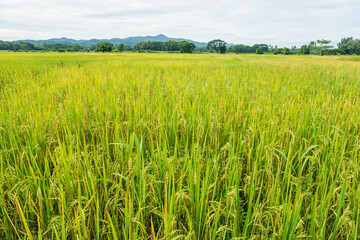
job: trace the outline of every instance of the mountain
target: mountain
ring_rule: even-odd
[[[19,41],[32,43],[35,44],[44,44],[42,43],[49,44],[57,43],[66,44],[79,44],[85,46],[90,46],[98,43],[102,41],[106,41],[111,43],[114,44],[118,44],[122,43],[126,45],[132,46],[136,45],[136,43],[143,41],[156,41],[165,42],[169,40],[184,41],[182,40],[192,42],[197,46],[199,47],[203,47],[207,46],[207,43],[203,42],[199,42],[187,39],[179,38],[174,38],[168,37],[163,34],[158,34],[160,35],[152,36],[141,36],[131,37],[120,39],[122,38],[102,39],[79,40],[77,40],[63,37],[61,38],[54,38],[46,40],[19,40]]]

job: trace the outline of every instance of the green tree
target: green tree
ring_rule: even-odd
[[[343,52],[343,54],[360,54],[360,40],[358,39],[353,39],[353,37],[348,37],[346,38],[342,38],[338,46],[340,52]]]
[[[35,45],[31,43],[25,42],[20,42],[21,50],[24,51],[34,50],[35,49]]]
[[[196,46],[194,50],[194,51],[199,52],[207,52],[207,50],[208,52],[207,47],[200,47]]]
[[[267,52],[269,48],[267,44],[256,44],[251,47],[253,53],[256,53],[256,51],[258,48],[262,48],[263,52]]]
[[[68,51],[75,52],[80,52],[78,51],[83,50],[83,47],[78,44],[70,44],[68,47]]]
[[[285,47],[284,47],[282,51],[283,54],[285,55],[289,55],[290,53],[290,49]]]
[[[113,45],[111,43],[103,41],[104,42],[100,42],[98,43],[95,51],[98,52],[111,52],[113,48]]]
[[[210,51],[212,50],[216,52],[217,53],[219,53],[224,54],[226,51],[226,42],[222,40],[218,39],[217,39],[210,41],[207,46],[208,50]]]
[[[93,46],[92,44],[89,48],[90,51],[95,51],[97,47],[95,44]]]
[[[282,50],[277,48],[276,48],[274,52],[272,53],[275,55],[282,54]]]
[[[300,54],[306,55],[310,54],[310,50],[309,46],[305,45],[301,46],[301,47],[299,51]]]
[[[351,40],[347,45],[347,47],[349,54],[355,54],[360,55],[360,40]]]
[[[180,50],[181,53],[191,53],[193,52],[195,48],[195,44],[191,42],[185,41],[179,41],[178,43]]]
[[[239,53],[251,53],[252,51],[252,47],[247,45],[240,44],[238,45],[230,46],[227,50],[228,52]]]
[[[317,47],[315,48],[320,50],[320,54],[321,56],[325,54],[325,50],[332,48],[334,46],[327,45],[332,41],[330,40],[320,39],[322,40],[317,40],[317,44],[320,44],[316,46]]]
[[[315,41],[311,41],[309,44],[308,49],[309,47],[310,53],[311,54],[313,54],[313,50],[316,49],[316,42]]]
[[[124,45],[124,51],[133,51],[134,50],[133,47],[132,47],[128,45]]]
[[[134,50],[138,51],[151,50],[151,41],[140,41],[142,42],[138,42],[134,47]]]
[[[164,49],[164,43],[159,41],[152,41],[150,45],[150,50],[157,51],[163,51]]]
[[[256,49],[256,54],[264,54],[264,52],[262,48],[260,47]]]
[[[345,37],[347,38],[342,38],[340,42],[337,44],[338,48],[341,48],[345,46],[351,41],[353,40],[353,37]]]
[[[169,51],[179,51],[180,49],[177,41],[173,40],[168,40],[170,41],[166,41],[164,44],[164,50]]]
[[[124,44],[120,43],[121,44],[116,45],[116,48],[119,52],[123,52],[124,50]]]

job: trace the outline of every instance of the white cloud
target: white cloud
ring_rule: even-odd
[[[208,41],[214,38],[221,38],[229,42],[251,44],[262,42],[280,46],[285,45],[300,45],[316,39],[323,38],[338,41],[343,37],[349,36],[360,37],[360,18],[358,14],[360,7],[360,1],[350,0],[337,1],[333,0],[324,0],[312,1],[308,0],[298,1],[274,0],[225,0],[221,1],[209,0],[185,0],[181,1],[169,0],[134,0],[130,1],[118,0],[106,0],[100,1],[86,0],[0,0],[0,39],[6,40],[29,39],[43,39],[62,36],[78,39],[123,37],[143,35],[156,35],[161,33],[173,37],[182,37],[200,41]]]

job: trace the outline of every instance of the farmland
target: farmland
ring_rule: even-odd
[[[360,232],[360,58],[347,56],[335,57],[304,56],[186,54],[92,53],[16,53],[0,52],[0,239],[252,239],[358,239]]]

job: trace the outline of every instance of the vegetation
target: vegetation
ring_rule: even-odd
[[[164,43],[159,41],[143,41],[138,43],[134,46],[134,50],[138,51],[143,50],[161,51],[165,50],[164,49]]]
[[[236,54],[242,53],[255,53],[256,49],[254,52],[252,52],[252,47],[247,45],[239,44],[237,45],[235,45],[228,47],[227,52],[232,53],[238,53]]]
[[[331,40],[327,40],[323,39],[321,40],[317,40],[317,42],[319,45],[315,47],[320,50],[320,55],[324,55],[326,50],[331,48],[334,47],[327,44],[331,43]]]
[[[1,41],[0,39],[0,50],[17,51],[47,51],[66,52],[64,51],[74,52],[85,51],[91,48],[88,48],[78,44],[65,44],[55,43],[49,44],[45,43],[41,45],[36,45],[31,43],[25,42],[17,42]]]
[[[346,54],[353,55],[353,54],[360,55],[360,41],[359,39],[355,39],[354,41],[353,37],[349,37],[347,38],[343,38],[338,45],[338,49],[344,53],[342,54]]]
[[[306,55],[310,54],[310,45],[304,45],[300,48],[299,53],[305,55]]]
[[[275,55],[280,54],[291,55],[295,54],[306,55],[312,54],[317,55],[360,55],[360,40],[352,37],[342,38],[341,42],[337,45],[338,48],[328,45],[332,41],[321,39],[323,40],[311,41],[308,45],[304,45],[298,48],[296,46],[280,48],[262,43],[263,44],[255,44],[251,46],[242,44],[232,45],[226,48],[226,42],[222,40],[218,39],[213,40],[208,43],[207,47],[196,45],[193,42],[180,40],[159,41],[161,40],[169,38],[163,35],[159,35],[154,38],[160,40],[158,41],[141,41],[136,43],[133,47],[122,43],[114,45],[115,47],[109,42],[102,42],[88,46],[87,45],[71,44],[48,43],[52,41],[34,41],[30,40],[26,42],[22,41],[8,42],[0,41],[0,50],[17,51],[44,51],[67,52],[88,52],[93,51],[104,52],[97,49],[97,45],[105,44],[109,46],[105,48],[108,52],[111,44],[111,51],[118,52],[128,51],[147,52],[159,52],[163,51],[170,52],[191,53],[194,52],[203,53],[207,52],[210,53],[214,52],[219,53],[234,53],[238,54],[243,53],[254,53],[273,54]],[[60,40],[72,42],[77,40],[65,39],[61,38]],[[122,39],[112,39],[112,43],[118,41]],[[92,41],[84,41],[84,44],[92,43]],[[93,43],[98,42],[94,40]],[[196,43],[200,44],[204,43]]]
[[[123,52],[125,47],[125,45],[121,43],[117,45],[116,44],[116,48],[119,52]]]
[[[359,235],[360,172],[359,57],[335,57],[323,58],[315,56],[229,55],[149,54],[125,53],[120,54],[34,53],[16,53],[1,52],[0,60],[0,239],[9,239],[357,239]]]
[[[256,54],[264,54],[264,53],[263,49],[259,47],[259,48],[256,49]]]
[[[256,44],[252,46],[245,45],[241,44],[237,45],[234,45],[229,47],[227,51],[230,53],[256,53],[257,49],[261,48],[263,52],[267,52],[269,50],[269,46],[265,44]]]
[[[282,50],[282,53],[285,55],[289,55],[291,52],[289,48],[284,47]]]
[[[187,41],[178,41],[170,40],[166,42],[152,41],[145,41],[137,43],[134,47],[135,52],[136,51],[168,51],[170,52],[179,51],[182,53],[191,53],[193,52],[195,48],[195,44]]]
[[[185,41],[182,41],[178,42],[179,49],[181,53],[191,53],[193,52],[195,48],[195,44],[190,42]]]
[[[113,48],[113,45],[111,43],[107,42],[99,42],[97,45],[96,50],[94,51],[99,52],[111,52]]]
[[[56,43],[63,44],[78,44],[89,48],[91,46],[95,46],[100,42],[105,41],[110,43],[114,45],[123,44],[126,46],[130,46],[131,47],[135,46],[138,42],[147,41],[156,41],[165,42],[170,40],[173,41],[181,41],[186,39],[180,38],[178,39],[174,38],[170,38],[162,34],[158,34],[160,35],[152,36],[141,36],[133,37],[135,36],[124,38],[113,38],[104,40],[104,39],[77,40],[69,38],[61,37],[63,38],[53,38],[45,40],[21,40],[19,41],[31,43],[35,45],[50,44]],[[193,41],[197,46],[202,47],[206,47],[207,43]]]
[[[164,50],[169,51],[178,51],[180,50],[179,43],[179,42],[174,40],[170,40],[165,42],[164,43]]]
[[[207,48],[209,51],[213,51],[217,53],[224,54],[226,53],[226,42],[220,39],[216,39],[214,40],[213,40],[208,43]]]

